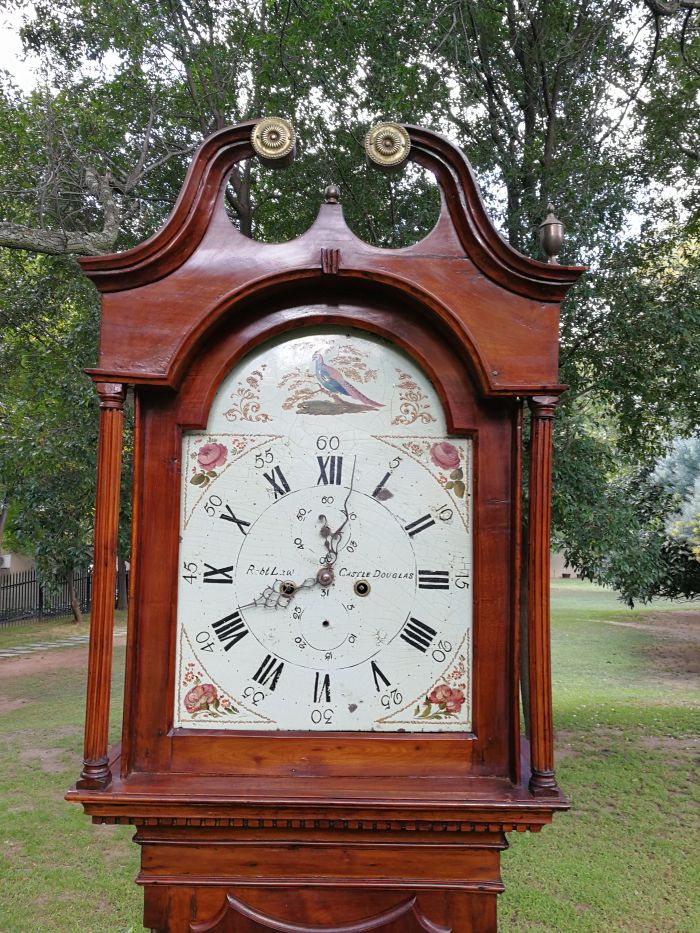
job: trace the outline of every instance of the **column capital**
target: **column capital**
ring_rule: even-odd
[[[99,407],[102,409],[112,409],[123,410],[127,386],[121,383],[116,383],[96,382],[95,387],[99,397]]]
[[[557,407],[559,400],[558,396],[547,395],[529,397],[528,401],[533,417],[545,420],[552,420],[555,416]]]

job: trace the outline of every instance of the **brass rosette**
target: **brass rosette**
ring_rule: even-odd
[[[394,171],[399,169],[406,161],[409,155],[411,146],[409,134],[402,125],[390,122],[376,124],[370,128],[365,137],[365,152],[370,163],[375,167],[385,171]]]
[[[294,128],[290,122],[283,118],[275,116],[262,118],[255,126],[251,134],[251,142],[254,150],[261,162],[268,167],[279,168],[289,165],[294,158],[296,145],[296,134]]]

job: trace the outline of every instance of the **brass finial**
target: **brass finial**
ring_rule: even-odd
[[[547,208],[547,214],[545,220],[539,225],[538,230],[541,248],[547,257],[547,262],[555,264],[558,263],[558,257],[562,247],[564,238],[564,225],[555,216],[553,203],[549,202]]]
[[[329,184],[324,190],[324,197],[325,203],[332,204],[338,204],[340,200],[340,190],[338,186],[334,184]]]
[[[402,125],[390,122],[376,124],[370,128],[365,137],[365,151],[369,162],[375,167],[385,171],[394,171],[400,168],[408,158],[411,146],[409,134]]]
[[[251,142],[254,150],[263,164],[272,168],[280,168],[289,165],[294,158],[296,143],[296,135],[293,125],[284,118],[275,116],[263,118],[256,124],[251,133]]]

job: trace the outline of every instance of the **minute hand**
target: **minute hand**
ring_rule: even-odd
[[[333,566],[338,557],[339,547],[342,537],[342,533],[349,521],[348,503],[353,492],[354,488],[354,479],[356,467],[356,457],[354,457],[350,486],[342,508],[345,518],[341,524],[336,530],[326,537],[326,548],[331,558],[328,566]]]

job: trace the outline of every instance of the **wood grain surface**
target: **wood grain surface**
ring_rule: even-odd
[[[305,234],[289,243],[261,244],[235,231],[224,210],[223,190],[234,163],[251,157],[251,122],[224,129],[207,140],[195,156],[176,206],[163,228],[151,240],[121,254],[81,259],[83,269],[104,296],[99,363],[92,373],[102,401],[95,545],[95,604],[91,639],[84,769],[67,799],[80,803],[96,823],[134,823],[141,848],[146,928],[171,933],[279,931],[485,933],[496,930],[496,895],[503,889],[499,865],[507,831],[537,831],[568,805],[553,777],[548,585],[551,418],[561,387],[557,378],[559,303],[583,269],[536,262],[514,251],[490,224],[467,160],[448,140],[428,130],[409,126],[412,159],[435,174],[443,199],[439,221],[425,239],[403,250],[382,250],[360,241],[346,226],[340,204],[321,203],[317,220]],[[210,406],[223,377],[253,348],[279,334],[329,325],[357,328],[391,340],[422,367],[439,393],[450,432],[474,441],[474,730],[466,734],[208,732],[172,728],[182,432],[205,427]],[[107,754],[107,736],[123,387],[135,387],[135,426],[132,565],[122,743]],[[522,400],[531,400],[532,430],[526,570],[532,754],[519,729],[522,433]]]

